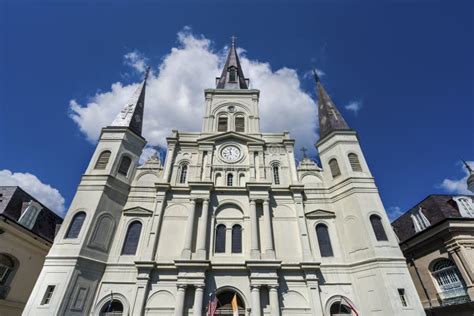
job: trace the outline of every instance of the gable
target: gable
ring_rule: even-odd
[[[232,140],[240,141],[245,143],[260,144],[264,144],[264,141],[258,138],[251,136],[231,131],[228,132],[222,133],[221,133],[214,135],[203,137],[197,140],[198,143],[207,142],[225,141]]]

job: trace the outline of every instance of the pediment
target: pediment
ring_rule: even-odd
[[[150,210],[139,206],[134,207],[128,208],[123,210],[124,215],[131,216],[152,216],[153,213],[154,212]]]
[[[197,140],[198,144],[200,142],[214,142],[224,140],[232,140],[230,139],[239,140],[248,143],[260,144],[264,144],[263,140],[255,137],[244,134],[238,133],[232,131],[224,133],[221,133],[214,135],[204,137]]]
[[[308,213],[305,214],[307,218],[334,218],[336,217],[335,213],[330,211],[319,209],[308,212]]]

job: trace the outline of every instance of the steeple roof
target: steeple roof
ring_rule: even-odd
[[[324,88],[316,71],[313,71],[316,84],[316,90],[318,101],[319,122],[320,136],[320,140],[334,131],[346,131],[351,130],[350,128]]]
[[[143,80],[128,103],[125,105],[121,111],[116,117],[110,126],[123,126],[128,127],[137,134],[141,136],[144,111],[145,94],[147,78],[148,78],[150,68],[148,66]]]
[[[247,80],[244,76],[239,59],[236,49],[235,42],[235,38],[233,35],[232,39],[232,43],[220,78],[218,78],[217,89],[248,89],[248,84]]]

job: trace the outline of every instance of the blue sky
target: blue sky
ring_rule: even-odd
[[[472,1],[457,1],[455,5],[447,1],[366,1],[307,1],[287,2],[247,1],[223,3],[216,1],[193,3],[186,1],[156,3],[149,1],[117,2],[1,1],[0,9],[0,184],[20,183],[45,199],[60,213],[68,206],[95,147],[93,134],[98,122],[75,122],[71,100],[84,109],[97,101],[102,108],[105,122],[109,119],[104,108],[110,103],[109,109],[120,108],[123,104],[111,104],[124,96],[141,77],[139,61],[144,60],[152,66],[157,86],[167,78],[158,69],[168,69],[173,82],[200,80],[199,75],[180,70],[183,77],[172,75],[173,48],[184,54],[197,46],[210,63],[206,70],[215,69],[214,58],[220,59],[234,32],[238,38],[238,46],[245,50],[251,80],[263,86],[261,98],[269,100],[263,107],[269,109],[272,101],[281,99],[276,88],[288,82],[299,99],[294,103],[281,104],[283,113],[290,108],[305,117],[312,111],[307,95],[314,99],[313,81],[305,75],[313,66],[324,72],[323,82],[351,127],[357,130],[365,156],[374,175],[386,208],[394,217],[399,210],[406,210],[431,193],[462,193],[464,172],[459,159],[474,160],[473,122],[474,118],[474,10]],[[297,130],[295,134],[301,145],[317,141],[315,131],[303,124],[308,131]],[[191,98],[190,111],[200,112],[203,102],[201,93]],[[179,129],[195,129],[193,123],[181,117]],[[190,70],[204,59],[187,55]],[[270,74],[275,86],[263,81],[264,74]],[[104,102],[105,97],[116,92],[121,96]],[[169,128],[156,120],[163,134]],[[166,93],[179,95],[179,91],[169,89]],[[160,144],[160,133],[152,143]],[[189,82],[187,87],[197,88],[196,84]],[[147,109],[149,115],[161,112]],[[139,57],[132,60],[130,52]],[[116,91],[110,87],[117,82]],[[178,33],[186,38],[179,40]]]

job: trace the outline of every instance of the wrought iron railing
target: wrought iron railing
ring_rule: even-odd
[[[464,287],[456,287],[458,288],[453,288],[439,293],[439,296],[442,302],[442,305],[448,305],[459,304],[464,303],[469,301],[469,298]]]

